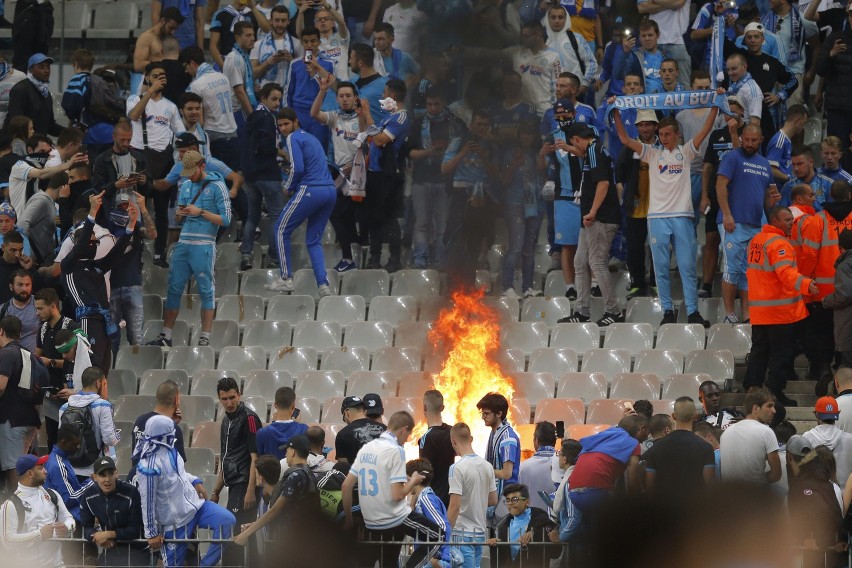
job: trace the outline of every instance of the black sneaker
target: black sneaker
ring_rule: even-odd
[[[243,271],[249,270],[253,268],[253,260],[252,255],[241,255],[240,270]]]
[[[267,254],[266,265],[269,268],[280,268],[280,263],[277,255],[274,256]]]
[[[572,315],[558,320],[557,323],[584,323],[590,321],[590,317],[582,314],[578,312],[574,312]]]
[[[818,397],[828,396],[829,387],[833,381],[833,377],[824,377],[817,380],[814,389],[814,394]]]
[[[572,286],[566,290],[565,297],[574,302],[577,298],[577,293],[576,289]]]
[[[158,346],[163,347],[172,347],[172,340],[166,339],[165,335],[161,333],[153,340],[149,341],[146,345]]]
[[[599,285],[596,285],[591,288],[591,296],[594,297],[602,297],[602,293]]]
[[[370,269],[379,270],[383,268],[379,260],[371,260],[366,264],[366,269]]]
[[[403,265],[397,260],[390,260],[382,267],[389,273],[393,273],[403,269]]]
[[[666,310],[661,321],[660,325],[676,323],[676,317],[674,311],[670,310]]]
[[[708,320],[705,320],[699,312],[695,311],[688,315],[687,323],[694,324],[701,324],[705,328],[709,328],[711,324]]]
[[[159,256],[155,256],[153,263],[156,266],[167,269],[169,268],[169,265],[165,258],[166,257],[161,255]]]
[[[780,404],[785,407],[798,407],[798,402],[794,400],[789,398],[783,391],[770,389],[772,393],[776,398],[776,402]]]
[[[614,314],[608,313],[604,313],[603,317],[596,322],[599,327],[605,327],[610,325],[614,323],[621,323],[625,321],[623,313]]]

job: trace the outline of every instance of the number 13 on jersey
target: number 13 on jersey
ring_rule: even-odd
[[[378,475],[375,468],[366,467],[362,467],[359,472],[359,492],[361,496],[376,496],[378,493]]]

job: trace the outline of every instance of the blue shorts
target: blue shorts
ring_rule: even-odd
[[[560,245],[577,246],[579,239],[579,234],[581,226],[581,215],[580,206],[572,201],[560,200],[554,200],[554,219],[555,233],[554,242]]]
[[[725,262],[725,270],[722,276],[723,281],[732,285],[736,285],[738,290],[748,291],[747,270],[747,246],[754,236],[760,232],[760,227],[742,223],[736,223],[734,232],[730,233],[725,230],[722,224],[717,225],[721,236],[723,258]]]
[[[195,244],[188,244],[178,241],[171,256],[168,284],[168,290],[165,309],[179,309],[181,296],[190,277],[194,276],[200,297],[202,310],[213,310],[215,306],[215,292],[214,273],[215,243]]]

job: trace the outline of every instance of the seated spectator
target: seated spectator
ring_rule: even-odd
[[[498,567],[535,566],[543,566],[551,559],[558,557],[560,551],[559,547],[527,546],[531,542],[549,542],[549,534],[558,529],[544,510],[529,505],[530,496],[529,490],[524,484],[509,484],[504,488],[503,495],[509,514],[502,519],[496,528],[497,538],[487,539],[487,544],[493,548],[498,542],[511,543],[507,552],[504,547],[498,552],[492,551],[492,558],[496,555]]]
[[[290,439],[295,435],[304,434],[308,426],[297,421],[298,413],[294,417],[296,393],[291,387],[281,387],[276,390],[272,411],[272,418],[270,424],[257,432],[256,439],[257,454],[261,456],[266,455],[273,455],[279,459],[283,459]]]
[[[57,441],[45,464],[46,478],[44,485],[47,489],[52,489],[58,493],[78,525],[81,521],[80,508],[83,494],[92,484],[91,480],[81,484],[76,475],[69,458],[78,451],[81,443],[81,433],[76,427],[69,424],[64,424],[58,428]]]
[[[42,191],[38,191],[28,201],[21,217],[20,228],[29,238],[32,243],[31,252],[27,252],[27,240],[25,240],[24,254],[33,256],[35,261],[39,266],[52,263],[56,251],[59,247],[57,219],[57,201],[63,188],[68,191],[68,175],[62,171],[51,177],[46,188]],[[6,223],[2,213],[4,205],[0,205],[0,235],[3,231],[3,227]]]
[[[3,519],[3,529],[0,535],[5,552],[14,555],[14,564],[21,566],[36,566],[44,568],[64,568],[61,549],[63,544],[49,539],[66,537],[74,531],[75,525],[73,517],[55,491],[43,487],[46,477],[44,466],[48,459],[47,455],[40,458],[31,454],[25,454],[16,459],[14,469],[19,479],[12,497],[0,505],[0,519]],[[17,522],[22,517],[23,523]]]
[[[145,565],[151,561],[150,552],[145,544],[132,542],[143,538],[143,526],[140,494],[135,486],[119,479],[115,462],[111,457],[105,456],[96,461],[92,478],[94,482],[85,489],[81,500],[80,515],[84,538],[98,546],[100,555],[99,566],[120,566]]]
[[[0,306],[0,319],[7,315],[16,316],[21,322],[22,328],[20,341],[22,346],[30,352],[34,352],[37,346],[36,341],[40,324],[32,295],[33,283],[33,277],[28,271],[19,268],[10,274],[8,286],[12,293],[10,300]]]
[[[721,390],[715,381],[705,381],[699,386],[698,399],[702,405],[703,411],[697,415],[695,421],[699,422],[703,421],[723,430],[732,424],[740,420],[744,417],[742,413],[736,409],[731,407],[721,408]]]
[[[51,65],[56,61],[42,53],[36,53],[29,57],[27,64],[28,76],[29,81],[20,81],[9,91],[9,103],[5,126],[7,125],[11,117],[24,116],[31,118],[35,132],[58,136],[62,128],[55,120],[53,106],[53,101],[49,84],[51,72]]]

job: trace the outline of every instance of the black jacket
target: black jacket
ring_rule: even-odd
[[[517,557],[513,560],[511,554],[511,548],[503,544],[499,551],[499,560],[495,565],[502,568],[521,566],[521,561],[526,566],[548,566],[547,560],[558,557],[562,550],[558,545],[546,546],[530,546],[526,548],[521,548]],[[528,529],[533,530],[533,537],[532,542],[550,542],[547,533],[559,527],[551,521],[547,513],[541,509],[534,507],[530,507],[531,513]],[[509,541],[509,526],[512,516],[507,514],[496,527],[497,538],[499,542],[505,543]],[[492,551],[491,555],[494,559],[496,553]]]
[[[93,166],[92,173],[92,181],[96,192],[105,191],[105,201],[111,201],[117,191],[115,184],[118,179],[117,162],[116,155],[113,151],[113,147],[96,156]],[[143,172],[147,171],[147,163],[143,151],[131,148],[130,150],[132,169],[135,172]],[[138,184],[135,190],[144,195],[149,195],[150,180],[145,184]]]
[[[247,120],[245,129],[246,135],[241,154],[243,169],[243,174],[246,181],[281,181],[281,173],[277,159],[277,128],[274,114],[265,109],[252,111]]]
[[[831,33],[822,44],[816,59],[815,66],[816,73],[825,78],[825,91],[824,106],[828,110],[852,111],[852,63],[852,50],[847,49],[833,57],[828,56],[837,39],[842,40],[847,46],[852,45],[852,30],[848,29]]]
[[[94,224],[87,218],[83,225],[75,231],[75,244],[70,253],[64,258],[60,264],[67,295],[76,307],[86,306],[91,307],[109,308],[109,300],[103,275],[112,268],[113,263],[119,261],[131,240],[131,235],[127,234],[120,237],[111,251],[101,259],[81,259],[80,255],[87,244],[93,231]]]
[[[251,453],[257,453],[256,442],[256,434],[262,425],[261,421],[257,414],[241,403],[235,412],[226,414],[221,426],[221,466],[225,485],[230,486],[248,482],[251,468]]]
[[[92,541],[92,535],[100,530],[116,531],[116,547],[102,550],[102,556],[98,565],[109,566],[148,565],[150,561],[150,554],[145,543],[131,543],[130,541],[144,538],[143,524],[140,495],[136,487],[123,481],[116,481],[116,489],[109,495],[104,494],[96,483],[85,490],[80,499],[80,515],[84,538],[88,541]]]
[[[10,90],[8,112],[4,129],[14,116],[27,116],[32,120],[34,132],[56,136],[60,134],[62,127],[56,123],[54,115],[52,94],[44,98],[30,80],[26,79],[19,82]]]

